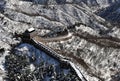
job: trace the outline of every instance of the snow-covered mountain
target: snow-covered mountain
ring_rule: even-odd
[[[56,37],[57,36],[56,32],[60,32],[59,31],[64,29],[68,29],[69,32],[72,33],[72,37],[70,39],[57,41],[55,42],[46,42],[46,45],[51,46],[49,47],[53,48],[62,54],[69,58],[78,65],[80,66],[82,72],[87,79],[89,81],[119,81],[119,76],[120,58],[119,60],[120,54],[119,56],[120,50],[120,30],[117,26],[113,25],[110,21],[120,22],[119,21],[119,4],[118,4],[120,0],[0,0],[0,50],[2,50],[2,52],[0,52],[2,58],[0,61],[1,65],[5,63],[5,55],[9,55],[12,48],[21,41],[21,39],[15,37],[15,33],[19,34],[23,33],[27,29],[32,27],[42,36],[49,34],[50,34],[52,38],[53,33]],[[5,71],[2,66],[1,69],[3,72],[3,77]],[[95,14],[95,12],[99,12],[99,14]]]
[[[119,2],[117,3],[116,3],[110,6],[103,9],[99,10],[98,15],[99,15],[104,18],[108,21],[114,24],[119,27],[120,17],[120,2]]]

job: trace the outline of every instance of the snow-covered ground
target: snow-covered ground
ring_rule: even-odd
[[[26,44],[22,44],[14,49],[16,49],[16,54],[21,54],[21,53],[25,54],[29,57],[35,57],[36,58],[36,62],[35,60],[34,64],[38,64],[43,61],[47,62],[49,64],[54,64],[56,66],[60,65],[59,64],[59,62],[49,56],[44,52],[35,48],[35,47],[29,44],[28,44],[24,43]]]
[[[0,53],[1,54],[0,59],[0,81],[3,81],[3,79],[5,76],[5,69],[4,65],[5,61],[5,56],[8,55],[8,51],[4,51],[6,52]]]
[[[12,67],[11,65],[13,65],[13,66],[17,66],[17,63],[19,63],[20,60],[19,60],[19,58],[21,58],[21,57],[18,57],[18,59],[17,60],[13,60],[13,62],[11,61],[11,57],[14,57],[14,58],[12,58],[12,59],[15,59],[15,57],[17,58],[16,56],[17,55],[17,56],[26,56],[28,58],[27,60],[29,60],[29,61],[25,61],[25,62],[29,62],[28,65],[24,67],[22,67],[22,69],[18,69],[17,71],[19,70],[20,73],[22,73],[23,69],[25,70],[26,69],[26,67],[30,69],[31,73],[27,74],[30,75],[30,74],[36,77],[34,77],[34,80],[39,81],[40,80],[40,81],[51,81],[51,80],[58,80],[58,81],[63,81],[65,79],[65,81],[68,81],[69,80],[69,81],[72,81],[73,80],[73,77],[75,81],[79,81],[77,76],[76,76],[75,73],[72,72],[72,70],[70,68],[63,68],[63,67],[62,68],[58,60],[58,61],[57,60],[46,54],[46,53],[34,47],[34,46],[30,45],[30,44],[24,43],[19,45],[19,46],[17,46],[14,51],[15,51],[15,55],[11,56],[10,57],[6,59],[7,61],[6,61],[6,64],[5,64],[7,68],[6,71],[8,71],[8,75],[10,75],[11,76],[9,72],[12,72],[8,70],[11,69],[10,67]],[[18,72],[16,72],[16,67],[13,67],[14,69],[12,69],[13,70],[14,74],[18,73]],[[19,77],[18,81],[22,80],[20,79],[22,75],[20,75],[19,76],[17,75],[17,77]],[[34,75],[37,71],[38,75]],[[43,76],[43,79],[41,80],[41,78],[40,77]],[[12,64],[11,65],[8,64],[12,62]],[[10,79],[10,80],[14,80],[14,79]],[[14,61],[16,62],[14,63]],[[11,62],[8,61],[11,61]],[[8,77],[11,78],[11,77]],[[41,68],[43,68],[41,69]],[[44,72],[42,73],[42,72]],[[39,78],[38,77],[39,76]],[[72,76],[70,77],[70,76]],[[9,59],[10,58],[10,59]],[[24,60],[24,59],[23,59]],[[23,61],[24,62],[24,61]],[[16,64],[15,63],[16,63]],[[41,64],[42,64],[42,65]],[[18,66],[19,67],[19,66]],[[15,71],[14,70],[15,70]],[[32,74],[31,73],[32,73]],[[15,77],[14,77],[15,78]],[[75,79],[76,78],[76,79]],[[29,81],[29,80],[28,81]]]

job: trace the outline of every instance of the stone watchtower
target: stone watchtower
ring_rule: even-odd
[[[36,36],[37,34],[37,33],[34,28],[29,28],[31,29],[27,29],[24,34],[24,38],[25,37],[30,39]]]

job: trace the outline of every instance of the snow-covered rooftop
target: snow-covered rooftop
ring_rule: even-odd
[[[30,28],[29,27],[28,32],[31,32],[35,30],[34,28]]]

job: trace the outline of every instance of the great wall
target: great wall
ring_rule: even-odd
[[[45,45],[44,42],[51,41],[63,40],[68,39],[72,37],[72,35],[68,33],[68,34],[62,37],[59,37],[47,39],[41,38],[41,37],[37,35],[36,31],[28,32],[29,31],[26,32],[21,35],[23,43],[24,42],[25,43],[29,43],[36,47],[37,48],[43,51],[50,56],[55,59],[59,61],[61,65],[62,66],[66,68],[68,67],[72,69],[79,78],[80,81],[87,81],[87,80],[84,76],[80,70],[81,69],[67,58],[61,54],[58,53],[51,48]]]

